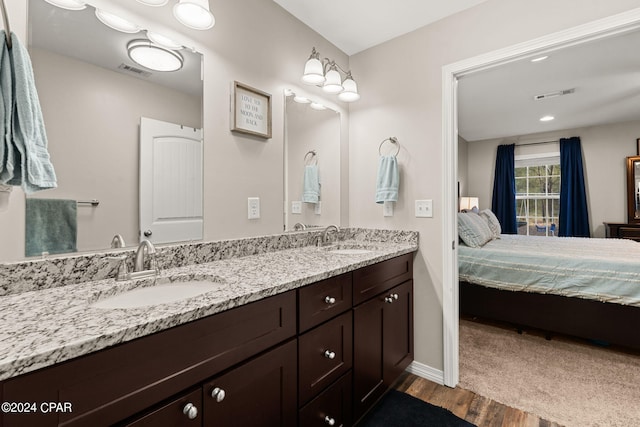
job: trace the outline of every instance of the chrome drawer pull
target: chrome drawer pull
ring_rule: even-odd
[[[324,353],[324,356],[327,358],[332,360],[335,359],[336,355],[336,353],[332,351],[328,350],[327,349]]]
[[[215,399],[218,403],[222,402],[224,400],[226,396],[226,392],[222,389],[218,387],[215,387],[212,391],[211,393],[211,397]]]
[[[336,303],[336,299],[334,297],[326,296],[324,300],[326,304],[330,304],[331,305]]]
[[[325,416],[324,420],[326,424],[328,424],[330,426],[334,426],[335,424],[335,419],[328,416]]]
[[[183,413],[191,420],[195,419],[198,415],[198,411],[196,407],[196,406],[191,403],[187,403],[184,407],[183,409]]]
[[[384,299],[386,303],[392,303],[397,300],[398,300],[399,297],[398,294],[394,294],[396,293],[392,294],[391,294]]]

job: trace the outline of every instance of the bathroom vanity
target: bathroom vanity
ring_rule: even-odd
[[[51,350],[46,343],[37,343],[48,356],[31,355],[22,361],[4,361],[5,372],[1,384],[2,402],[15,402],[12,412],[2,414],[2,426],[96,426],[103,425],[152,426],[213,425],[276,426],[352,425],[369,410],[413,359],[413,252],[418,248],[416,243],[378,243],[369,250],[330,250],[312,247],[290,249],[174,269],[162,273],[174,277],[187,274],[201,278],[208,275],[225,284],[225,290],[165,306],[160,315],[150,308],[100,310],[91,305],[98,295],[113,293],[113,279],[82,285],[94,288],[89,298],[77,303],[81,285],[68,285],[71,303],[59,310],[61,328],[66,326],[65,310],[79,318],[78,329],[83,329],[82,317],[93,318],[94,325],[72,334],[66,347]],[[130,328],[115,327],[121,335],[114,346],[112,323],[135,325]],[[102,327],[105,335],[89,337]],[[60,288],[36,292],[59,292]],[[48,365],[33,369],[39,363]],[[80,315],[82,303],[86,311]]]

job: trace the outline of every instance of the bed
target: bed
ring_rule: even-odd
[[[640,243],[629,240],[613,239],[499,235],[481,245],[468,246],[461,242],[459,249],[460,315],[477,317],[511,323],[519,328],[536,328],[550,333],[561,333],[591,340],[601,343],[619,345],[640,350]]]

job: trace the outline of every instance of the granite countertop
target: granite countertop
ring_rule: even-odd
[[[141,279],[117,282],[113,278],[20,293],[0,297],[0,381],[83,355],[273,295],[290,290],[391,258],[418,250],[416,242],[372,242],[368,244],[359,241],[358,245],[366,245],[371,252],[356,254],[343,254],[312,246],[270,252],[162,270],[156,283],[208,279],[224,284],[211,292],[180,301],[147,307],[120,309],[104,309],[91,306],[98,300],[141,286],[153,286],[153,279]]]

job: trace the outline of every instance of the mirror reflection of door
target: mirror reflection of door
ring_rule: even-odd
[[[640,219],[640,161],[635,161],[633,166],[634,174],[634,192],[635,208],[634,213],[635,211],[634,218],[636,219]]]
[[[140,125],[140,240],[149,240],[155,244],[182,241],[201,240],[203,236],[203,155],[202,130],[142,117]]]

